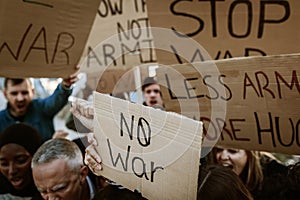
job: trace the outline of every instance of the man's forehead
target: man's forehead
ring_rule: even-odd
[[[14,83],[13,80],[8,80],[7,84],[7,88],[10,88],[20,86],[22,85],[27,87],[28,88],[32,88],[32,85],[29,79],[24,79],[23,81],[17,84]]]
[[[34,171],[40,173],[38,172],[42,172],[43,174],[50,175],[54,174],[58,175],[62,175],[67,174],[72,171],[68,165],[67,161],[66,161],[63,159],[55,159],[48,162],[37,164],[34,165],[33,170]],[[43,172],[44,170],[44,173]]]
[[[148,88],[155,88],[153,87],[158,88],[160,88],[160,85],[155,83],[150,85],[149,85],[146,87],[145,88],[146,91]]]
[[[33,174],[35,181],[39,182],[40,185],[47,185],[48,187],[52,187],[57,184],[61,184],[64,180],[69,180],[70,178],[74,173],[70,168],[65,160],[61,159],[57,159],[50,162],[36,165],[32,168]]]

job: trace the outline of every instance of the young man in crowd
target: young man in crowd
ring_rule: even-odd
[[[160,86],[157,82],[154,77],[147,77],[144,81],[142,87],[143,94],[144,98],[144,102],[143,105],[161,109],[164,110],[164,108]]]
[[[72,86],[77,80],[77,72],[68,78],[64,79],[57,87],[53,94],[47,98],[41,99],[34,99],[34,89],[31,82],[28,78],[20,79],[6,78],[4,84],[4,89],[3,93],[8,102],[7,104],[7,108],[0,112],[0,134],[8,126],[15,123],[22,122],[28,124],[32,126],[40,132],[43,140],[45,141],[51,138],[55,131],[54,129],[53,120],[54,116],[67,104],[68,98],[72,92]]]

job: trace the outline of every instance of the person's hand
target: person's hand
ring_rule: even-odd
[[[93,173],[97,175],[100,175],[100,170],[101,172],[102,168],[101,162],[102,163],[100,156],[97,151],[96,148],[97,144],[98,145],[96,140],[94,136],[94,133],[89,133],[87,139],[88,137],[88,142],[91,144],[86,148],[85,153],[86,151],[85,156],[84,163],[88,166]]]
[[[67,78],[64,78],[62,82],[62,83],[65,88],[69,88],[77,81],[78,81],[79,66],[77,66],[75,67],[76,71],[76,72],[72,74]]]
[[[94,130],[94,112],[93,103],[91,102],[86,101],[82,99],[77,98],[72,102],[72,106],[70,110],[73,115],[87,128],[92,131]]]

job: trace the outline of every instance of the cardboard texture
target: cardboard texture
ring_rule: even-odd
[[[184,59],[177,56],[168,54],[162,51],[157,51],[157,58],[160,64],[171,64],[201,61],[201,55],[205,49],[213,60],[236,57],[248,56],[271,55],[296,53],[300,52],[300,47],[299,43],[300,39],[299,19],[300,15],[298,11],[300,7],[300,1],[289,0],[269,1],[237,1],[233,0],[219,1],[210,0],[200,1],[180,1],[166,0],[162,1],[150,0],[147,4],[149,18],[152,27],[162,27],[174,30],[173,34],[177,35],[178,38],[185,39],[180,35],[185,34],[197,41],[199,44],[199,48],[184,48],[176,43],[169,47],[169,52],[176,52],[179,56],[188,51],[192,53]],[[159,37],[159,35],[154,35],[154,45]]]
[[[155,62],[156,62],[156,57],[153,49],[145,49],[153,46],[152,37],[149,28],[142,29],[149,26],[149,22],[147,14],[146,5],[144,1],[136,1],[106,0],[102,0],[99,6],[97,15],[92,28],[91,33],[86,45],[85,50],[81,59],[81,71],[87,73],[88,79],[87,85],[95,89],[100,92],[112,93],[112,89],[116,84],[118,79],[109,79],[105,77],[108,73],[114,73],[114,70],[119,70],[115,73],[120,77],[133,67]],[[99,78],[103,78],[111,87],[104,90],[97,90],[101,88],[100,83],[104,81]],[[130,91],[136,90],[134,84],[129,88],[119,88],[119,90]],[[128,82],[134,82],[134,79],[133,79]],[[110,71],[103,74],[104,71]]]
[[[75,67],[78,63],[84,48],[100,2],[99,0],[79,1],[71,1],[65,0],[59,1],[41,0],[33,1],[1,0],[0,5],[0,76],[17,77],[66,77],[75,72]]]
[[[219,138],[219,144],[226,147],[275,152],[290,154],[300,154],[299,126],[300,122],[299,114],[300,112],[300,54],[288,54],[275,56],[241,58],[227,59],[223,60],[202,62],[191,64],[174,65],[167,68],[160,67],[157,71],[158,80],[162,87],[163,97],[166,110],[183,114],[189,117],[201,120],[204,124],[204,134],[206,137],[202,146],[213,146],[216,142],[218,130],[223,130]]]
[[[127,92],[133,91],[137,89],[136,85],[135,80],[134,68],[127,70],[121,70],[115,69],[107,70],[103,71],[103,72],[99,78],[99,73],[89,73],[88,78],[89,76],[89,81],[91,84],[88,83],[89,87],[93,84],[97,86],[95,90],[98,92],[111,94],[114,96]],[[146,68],[142,67],[143,68],[139,68],[141,80],[144,80],[148,75],[148,71]],[[94,82],[91,81],[96,81]]]
[[[132,190],[137,189],[141,192],[143,196],[149,199],[196,199],[197,191],[197,184],[201,144],[202,130],[202,123],[174,113],[170,113],[149,107],[131,103],[127,101],[105,95],[100,93],[94,92],[95,121],[94,125],[95,136],[99,145],[97,149],[102,158],[103,168],[102,175]]]

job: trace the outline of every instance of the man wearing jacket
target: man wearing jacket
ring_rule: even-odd
[[[52,95],[46,98],[42,99],[33,99],[34,94],[34,90],[30,81],[28,78],[22,79],[18,79],[6,78],[4,84],[4,95],[8,102],[7,104],[7,108],[0,112],[0,134],[6,127],[15,123],[22,122],[32,126],[40,132],[42,137],[43,141],[45,141],[51,138],[55,131],[54,129],[53,120],[54,116],[67,104],[69,95],[71,95],[72,91],[71,85],[77,81],[77,74],[72,74],[69,78],[65,79],[58,85],[56,89]]]

